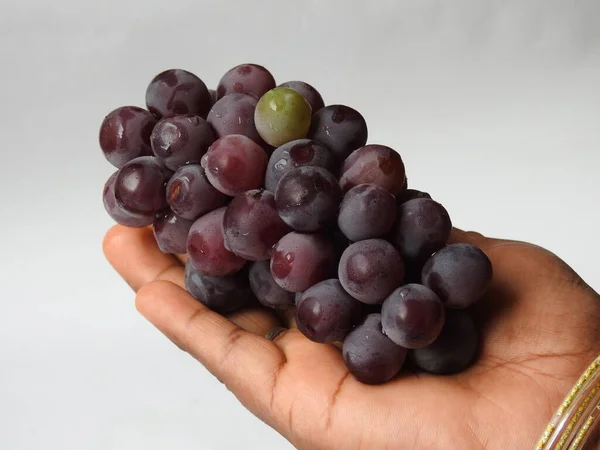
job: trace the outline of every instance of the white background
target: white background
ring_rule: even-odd
[[[111,223],[101,204],[101,187],[113,168],[103,159],[97,143],[98,126],[106,113],[123,104],[143,105],[145,86],[156,73],[178,66],[196,73],[214,88],[224,71],[244,61],[265,64],[280,82],[298,78],[316,85],[328,103],[344,103],[361,111],[369,123],[370,141],[395,147],[405,159],[411,186],[427,190],[448,208],[456,226],[490,235],[532,241],[557,253],[599,291],[600,213],[600,0],[432,1],[369,0],[137,1],[2,0],[0,7],[0,142],[4,176],[0,177],[0,446],[1,450],[154,450],[289,449],[286,441],[239,406],[233,397],[198,364],[173,346],[135,312],[132,293],[102,258],[101,239]]]

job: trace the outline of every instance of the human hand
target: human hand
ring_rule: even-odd
[[[481,351],[475,363],[464,372],[449,377],[406,372],[384,385],[372,386],[357,382],[345,367],[340,352],[335,346],[315,343],[307,339],[296,329],[289,329],[270,341],[263,336],[280,323],[276,315],[264,309],[250,308],[224,317],[209,310],[185,291],[182,259],[161,253],[154,240],[151,229],[133,229],[116,225],[105,235],[104,248],[107,259],[136,292],[136,307],[145,317],[178,346],[198,360],[232,392],[246,408],[280,433],[299,449],[487,449],[531,449],[563,398],[589,363],[600,354],[600,297],[555,255],[531,244],[486,238],[478,234],[453,230],[452,241],[473,243],[488,253],[494,268],[494,279],[489,293],[472,310],[481,331]]]

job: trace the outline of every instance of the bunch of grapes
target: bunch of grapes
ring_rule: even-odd
[[[216,312],[227,314],[255,301],[280,312],[294,308],[297,327],[309,340],[340,345],[345,363],[356,379],[367,384],[383,384],[398,374],[410,356],[416,367],[434,374],[453,374],[470,366],[478,347],[478,332],[468,309],[485,294],[492,279],[492,266],[484,251],[470,244],[448,244],[452,226],[448,211],[427,193],[408,188],[402,156],[387,146],[367,143],[367,123],[358,111],[342,104],[326,105],[317,89],[304,82],[292,81],[277,85],[271,73],[260,65],[244,64],[230,69],[221,79],[216,90],[209,90],[201,79],[187,71],[175,69],[162,72],[151,81],[146,92],[146,109],[132,106],[121,107],[107,115],[100,128],[100,145],[106,157],[118,170],[107,180],[103,193],[104,207],[115,221],[130,228],[152,226],[161,252],[188,255],[185,273],[186,288],[192,296]]]

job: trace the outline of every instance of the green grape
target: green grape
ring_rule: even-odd
[[[312,109],[310,105],[302,95],[292,89],[286,88],[274,88],[262,96],[258,102],[255,111],[255,126],[262,139],[271,146],[278,147],[288,142],[305,137],[309,129],[312,115]]]

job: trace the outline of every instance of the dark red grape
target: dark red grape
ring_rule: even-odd
[[[295,294],[285,290],[278,285],[271,274],[270,265],[270,261],[258,261],[251,264],[249,274],[250,285],[254,294],[261,304],[270,308],[281,310],[287,310],[295,305]]]
[[[140,156],[149,156],[153,154],[150,145],[150,137],[153,129],[157,122],[155,117],[146,110],[135,106],[126,106],[115,109],[106,116],[101,125],[99,135],[99,140],[100,146],[107,160],[116,167],[120,168],[131,160]]]
[[[167,207],[165,187],[172,173],[154,157],[150,156],[144,156],[133,159],[120,169],[115,181],[115,197],[118,203],[128,211],[138,214],[148,215],[155,214],[159,212]]]
[[[341,193],[336,178],[328,171],[320,167],[304,166],[289,171],[280,179],[275,192],[275,202],[280,216],[289,226],[298,231],[312,232],[319,229],[335,220],[341,198]]]
[[[182,115],[161,119],[154,128],[151,138],[152,149],[155,156],[161,160],[170,170],[176,170],[181,166],[192,163],[200,163],[201,158],[207,151],[209,146],[215,141],[215,136],[211,128],[203,118],[193,115]]]
[[[405,179],[405,166],[399,154],[389,147],[371,144],[363,147],[355,151],[344,161],[340,183],[341,188],[345,192],[357,185],[368,183],[378,185],[388,190],[391,194],[395,195],[401,192]]]
[[[406,189],[396,196],[397,204],[399,205],[408,201],[419,198],[424,198],[431,199],[431,197],[428,193],[413,189]]]
[[[452,223],[447,211],[442,205],[430,199],[424,198],[416,198],[398,206],[397,218],[392,235],[392,241],[403,257],[407,261],[423,262],[435,252],[442,248],[449,239],[452,228]]]
[[[283,288],[292,292],[300,292],[329,277],[335,273],[336,257],[334,248],[327,236],[320,234],[305,234],[293,232],[283,237],[274,247],[271,259],[271,272],[276,282]]]
[[[346,291],[355,298],[367,304],[375,304],[380,303],[397,288],[401,285],[404,277],[404,264],[397,250],[387,241],[380,239],[369,239],[352,244],[343,253],[339,263],[338,274],[341,283]]]
[[[193,220],[188,220],[176,215],[173,211],[169,211],[158,216],[154,223],[153,232],[157,243],[161,251],[165,253],[178,254],[182,254],[186,253],[186,244],[189,231],[193,223]]]
[[[276,210],[274,196],[271,192],[257,188],[238,195],[227,206],[223,222],[223,231],[225,247],[237,255],[247,260],[257,261],[270,259],[272,247],[285,235],[292,230],[281,220]]]
[[[257,99],[261,97],[268,91],[276,87],[274,76],[265,67],[255,64],[241,64],[231,69],[224,74],[219,83],[217,89],[217,97],[220,99],[229,94],[238,93],[251,95]]]
[[[487,255],[479,248],[470,244],[462,243],[449,245],[435,253],[426,263],[422,272],[422,283],[436,292],[447,308],[466,308],[481,298],[488,289],[493,277],[493,270],[491,262]]]
[[[219,139],[212,144],[202,159],[202,166],[205,170],[207,178],[216,189],[227,195],[233,196],[251,189],[257,189],[262,186],[268,161],[267,155],[262,148],[248,137],[241,135],[229,135]]]
[[[348,334],[343,343],[342,352],[344,361],[349,370],[358,381],[367,384],[382,384],[390,380],[398,374],[404,363],[407,354],[407,350],[395,344],[383,333],[381,323],[381,314],[375,313],[367,316],[362,323],[358,325]]]
[[[245,263],[245,260],[237,256],[225,248],[222,231],[222,223],[226,207],[222,207],[211,212],[196,220],[190,229],[187,241],[187,252],[192,263],[195,269],[206,275],[213,276],[223,276],[231,274],[241,269]]]
[[[155,221],[155,214],[136,214],[126,210],[116,201],[114,189],[118,171],[115,171],[109,178],[105,184],[103,191],[103,203],[106,210],[109,215],[115,222],[128,227],[144,227],[150,225]]]
[[[424,347],[432,343],[439,335],[444,323],[445,311],[442,303],[438,296],[430,288],[417,284],[407,284],[397,289],[384,301],[381,312],[383,332],[396,344],[409,349],[415,349]]]
[[[195,269],[188,259],[185,269],[185,282],[186,290],[196,299],[212,310],[222,314],[230,313],[241,308],[253,298],[248,279],[248,274],[246,269],[228,276],[218,277],[210,276],[203,274]]]
[[[357,111],[347,106],[341,105],[331,105],[320,109],[313,114],[310,130],[307,137],[320,142],[325,145],[331,150],[338,161],[343,161],[350,153],[366,144],[368,136],[368,131],[366,122],[363,116]]]
[[[307,83],[302,81],[289,81],[281,84],[277,87],[283,87],[291,89],[299,93],[304,97],[311,107],[313,113],[321,109],[325,106],[323,99],[321,95],[314,87]]]
[[[168,117],[176,115],[191,114],[205,117],[211,107],[212,101],[209,91],[203,81],[195,75],[187,71],[180,69],[171,69],[158,74],[150,83],[146,92],[146,104],[149,111],[158,118]]]
[[[361,310],[360,303],[346,293],[337,279],[329,279],[315,284],[303,293],[296,310],[296,322],[299,330],[312,341],[323,343],[329,343],[343,340],[350,331],[357,320]]]
[[[396,219],[396,202],[394,196],[382,187],[372,184],[363,184],[354,187],[347,192],[341,203],[338,218],[338,226],[348,239],[355,241],[381,237],[389,233]]]
[[[201,216],[211,211],[224,205],[228,201],[229,197],[217,190],[210,184],[203,168],[198,164],[191,164],[180,167],[169,180],[166,187],[166,193],[167,201],[172,210],[178,215],[189,220],[195,220]]]
[[[438,338],[431,344],[423,348],[412,351],[412,358],[418,367],[433,374],[444,375],[454,374],[466,370],[475,357],[479,346],[479,336],[472,318],[465,311],[451,310],[446,310],[445,323]]]
[[[335,161],[329,150],[323,145],[315,141],[307,139],[299,139],[287,143],[277,148],[271,155],[268,165],[265,178],[265,186],[267,190],[274,192],[281,177],[291,170],[303,166],[314,166],[321,167],[331,172],[335,166]]]
[[[243,135],[251,139],[255,142],[262,146],[264,142],[258,133],[255,124],[254,118],[257,101],[254,97],[246,94],[230,94],[220,99],[214,104],[209,113],[206,120],[213,129],[217,138],[223,137],[229,135]]]

